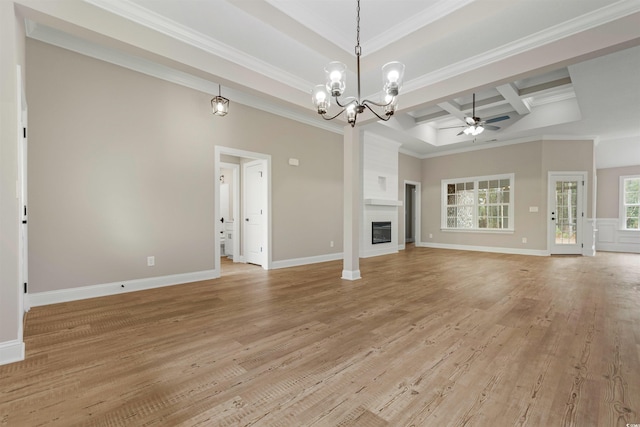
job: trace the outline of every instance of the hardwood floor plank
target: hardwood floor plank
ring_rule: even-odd
[[[460,426],[616,426],[640,422],[640,255],[600,253],[595,257],[533,257],[408,247],[402,253],[360,260],[363,279],[353,282],[340,280],[341,261],[269,271],[257,267],[223,262],[223,276],[219,279],[35,308],[25,320],[26,361],[0,367],[0,426],[108,426]]]

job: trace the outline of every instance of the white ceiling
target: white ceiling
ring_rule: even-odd
[[[399,99],[399,112],[388,122],[377,122],[371,114],[364,113],[357,121],[366,130],[401,143],[401,151],[422,157],[540,138],[595,138],[602,168],[640,163],[640,0],[361,0],[362,92],[364,98],[378,99],[382,83],[380,66],[395,59],[406,64],[405,83]],[[347,95],[355,95],[356,0],[15,0],[28,22],[28,36],[217,95],[217,83],[223,84],[222,93],[233,101],[245,104],[341,133],[345,121],[325,121],[314,112],[310,97],[311,87],[324,81],[323,66],[334,59],[346,63],[350,70],[347,80]],[[495,123],[501,130],[486,131],[475,139],[457,133],[462,129],[439,129],[463,124],[462,119],[471,115],[471,94],[476,93],[476,115],[484,120],[508,114],[510,119]]]

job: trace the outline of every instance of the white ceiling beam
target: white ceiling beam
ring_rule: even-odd
[[[461,106],[453,101],[448,101],[437,104],[438,106],[452,115],[464,121],[465,119],[465,113],[461,110]]]
[[[531,113],[531,108],[529,104],[519,96],[518,88],[512,83],[508,83],[498,86],[497,85],[497,90],[519,115],[525,115]]]

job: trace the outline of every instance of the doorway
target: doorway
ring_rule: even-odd
[[[214,159],[216,175],[214,204],[215,220],[215,267],[218,278],[221,273],[222,242],[228,243],[222,239],[224,233],[220,233],[221,213],[226,209],[221,206],[221,194],[228,190],[229,198],[237,187],[233,212],[226,215],[233,216],[232,235],[233,262],[249,263],[258,265],[266,270],[271,268],[272,259],[271,246],[271,156],[266,154],[246,151],[226,147],[216,146]],[[237,168],[239,176],[234,178],[235,185],[224,190],[220,179],[223,168],[233,167]],[[236,159],[237,163],[233,163],[224,160],[230,158]]]
[[[548,205],[549,223],[548,230],[549,254],[582,254],[583,246],[583,225],[586,208],[585,192],[586,172],[549,172]]]
[[[404,224],[405,228],[404,239],[405,244],[408,243],[413,243],[418,244],[420,239],[420,226],[421,204],[421,185],[419,182],[407,181],[405,179],[404,210]]]
[[[220,174],[218,177],[220,184],[220,217],[216,220],[217,233],[220,237],[220,257],[226,257],[230,260],[237,260],[240,258],[239,243],[236,242],[240,235],[238,226],[240,217],[239,212],[240,201],[239,197],[240,191],[240,175],[239,171],[240,167],[239,163],[220,162]]]

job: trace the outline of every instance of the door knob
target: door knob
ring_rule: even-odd
[[[248,222],[249,220],[249,218],[245,218],[245,221]]]

